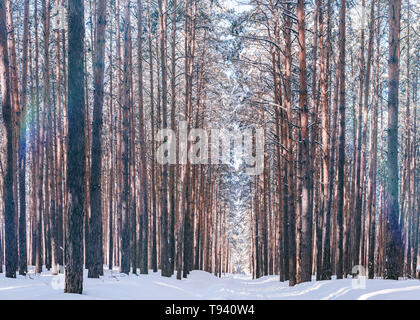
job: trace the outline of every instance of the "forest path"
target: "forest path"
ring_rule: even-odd
[[[87,279],[87,273],[85,269],[84,295],[69,295],[63,293],[64,285],[64,275],[53,276],[47,271],[40,275],[34,275],[32,269],[27,277],[20,276],[16,279],[5,279],[4,274],[0,274],[0,300],[7,299],[27,299],[66,300],[70,299],[93,300],[102,299],[157,300],[194,300],[198,299],[225,300],[258,300],[262,299],[285,300],[297,300],[320,299],[326,300],[343,299],[356,299],[360,300],[379,299],[420,299],[420,282],[416,280],[404,280],[400,281],[384,280],[367,280],[365,289],[353,288],[351,279],[313,282],[300,284],[292,288],[288,286],[288,282],[280,283],[277,276],[264,277],[253,281],[250,276],[240,275],[228,275],[218,278],[208,273],[200,271],[193,271],[188,279],[179,280],[161,277],[159,273],[151,273],[147,275],[133,275],[127,276],[119,273],[117,268],[111,271],[105,269],[105,275],[99,279]]]

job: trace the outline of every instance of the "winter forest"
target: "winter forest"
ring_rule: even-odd
[[[140,298],[131,283],[156,298],[272,298],[351,298],[383,297],[385,288],[394,297],[420,298],[420,149],[419,104],[420,2],[411,0],[0,0],[0,299],[66,297],[71,293],[113,298],[112,291],[128,298]],[[363,296],[351,290],[351,279],[366,275],[368,292]]]

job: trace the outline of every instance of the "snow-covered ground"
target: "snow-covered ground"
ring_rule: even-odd
[[[266,299],[306,299],[356,299],[360,300],[371,299],[420,299],[420,280],[403,280],[397,281],[376,279],[366,281],[364,289],[362,282],[355,282],[351,279],[313,282],[300,284],[292,288],[286,283],[280,283],[277,276],[266,277],[253,281],[249,276],[241,275],[229,275],[219,278],[207,273],[199,271],[192,272],[188,279],[178,280],[174,278],[164,278],[157,274],[127,276],[119,273],[117,269],[112,271],[106,270],[104,276],[99,279],[88,279],[85,272],[84,295],[63,294],[64,275],[52,276],[49,272],[45,272],[41,275],[34,275],[32,268],[27,276],[20,276],[16,279],[6,279],[4,273],[0,275],[0,300],[9,299],[46,299],[50,300],[59,299],[124,299],[183,300],[208,299],[212,300],[247,299],[253,300]]]

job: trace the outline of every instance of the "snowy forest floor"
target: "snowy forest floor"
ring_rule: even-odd
[[[148,275],[125,275],[119,273],[117,268],[111,271],[106,269],[104,276],[99,279],[87,279],[87,270],[85,270],[84,289],[83,295],[64,294],[64,275],[53,276],[48,271],[35,275],[32,266],[27,276],[20,276],[16,279],[6,279],[4,273],[0,274],[0,300],[15,299],[33,300],[102,299],[110,300],[117,299],[140,300],[227,300],[235,299],[240,300],[258,300],[262,299],[287,300],[310,299],[320,300],[337,299],[354,300],[379,299],[388,300],[401,299],[420,300],[420,280],[403,280],[397,281],[377,279],[373,280],[366,280],[365,288],[355,288],[351,279],[322,281],[300,284],[292,288],[288,286],[287,282],[281,283],[277,276],[268,276],[253,281],[250,276],[242,275],[226,275],[219,278],[203,271],[193,271],[188,278],[180,281],[174,277],[170,278],[161,277],[159,273],[152,272]]]

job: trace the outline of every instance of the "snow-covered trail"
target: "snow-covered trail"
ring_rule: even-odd
[[[63,275],[54,277],[47,271],[40,275],[34,275],[31,271],[27,277],[20,276],[16,279],[6,279],[3,272],[0,276],[0,300],[11,299],[47,300],[88,299],[169,300],[232,300],[257,300],[261,299],[288,300],[302,300],[357,299],[361,300],[370,299],[411,299],[420,300],[420,280],[403,280],[399,281],[383,280],[366,280],[366,289],[353,289],[352,279],[313,282],[300,284],[292,288],[288,287],[287,283],[280,283],[277,276],[270,276],[253,281],[249,276],[239,275],[229,275],[219,278],[207,273],[199,271],[192,272],[188,279],[179,281],[174,278],[164,278],[157,274],[125,276],[116,270],[110,271],[106,270],[105,275],[99,279],[87,279],[87,273],[85,274],[84,289],[84,295],[72,295],[63,293],[64,279]]]

